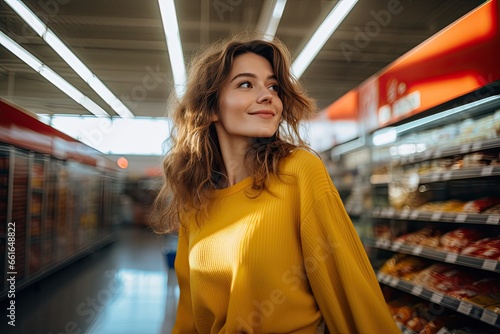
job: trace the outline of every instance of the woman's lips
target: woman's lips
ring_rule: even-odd
[[[265,110],[261,110],[263,111],[260,111],[249,113],[251,115],[260,116],[258,117],[269,119],[269,118],[273,118],[275,114],[274,112]]]

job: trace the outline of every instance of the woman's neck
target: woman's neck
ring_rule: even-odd
[[[236,184],[244,179],[249,176],[249,175],[245,166],[245,158],[246,150],[248,146],[248,142],[244,141],[231,141],[231,142],[223,140],[219,142],[227,179],[223,179],[220,185],[222,187],[229,187]]]

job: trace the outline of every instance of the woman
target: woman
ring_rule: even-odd
[[[322,162],[305,144],[299,134],[299,121],[315,112],[315,104],[290,75],[290,56],[284,45],[276,39],[271,42],[239,36],[204,49],[191,64],[186,93],[173,110],[172,118],[175,128],[171,135],[171,149],[164,160],[165,183],[156,201],[155,209],[162,214],[153,227],[157,233],[178,232],[179,236],[175,267],[180,289],[177,317],[173,333],[314,333],[323,319],[331,333],[399,333],[390,315],[370,263],[334,186]]]

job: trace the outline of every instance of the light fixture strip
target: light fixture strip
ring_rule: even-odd
[[[272,10],[272,14],[268,21],[265,30],[264,40],[271,40],[273,39],[275,35],[281,19],[286,5],[287,0],[275,0],[274,2],[274,6]]]
[[[108,113],[73,86],[51,69],[2,32],[0,32],[0,44],[2,45],[19,58],[54,85],[76,102],[95,115],[99,117],[109,117]]]
[[[164,29],[171,66],[176,93],[178,98],[184,94],[186,82],[186,73],[184,59],[177,18],[174,0],[158,0],[163,27]]]
[[[494,95],[475,101],[443,111],[439,113],[428,116],[411,122],[394,127],[399,135],[403,133],[417,128],[437,121],[444,118],[466,111],[477,110],[481,107],[481,110],[497,106],[500,99],[500,95]]]
[[[122,117],[134,117],[133,113],[101,82],[99,91],[93,88],[88,81],[93,80],[99,80],[91,71],[46,25],[20,0],[3,0],[43,39],[85,82],[87,82],[91,87],[114,111]]]
[[[330,37],[357,2],[357,0],[341,0],[334,7],[309,40],[303,49],[292,64],[292,74],[298,79],[304,72]]]

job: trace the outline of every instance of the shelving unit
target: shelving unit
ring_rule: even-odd
[[[458,312],[474,319],[479,320],[495,327],[496,328],[500,328],[500,322],[498,314],[463,300],[453,298],[418,285],[413,284],[410,282],[388,275],[378,272],[377,277],[380,283],[386,284],[397,289],[411,294],[436,304]]]
[[[115,228],[119,222],[118,207],[123,178],[114,164],[99,153],[37,120],[34,116],[0,100],[0,217],[0,265],[2,269],[0,275],[0,300],[7,296],[8,289],[6,277],[6,273],[14,273],[16,291],[24,288],[115,240]],[[15,224],[15,264],[12,268],[8,262],[8,228]]]
[[[419,126],[410,126],[415,129],[410,133],[399,137],[395,143],[379,147],[372,147],[373,171],[369,178],[372,189],[374,207],[365,213],[365,223],[370,226],[383,226],[390,235],[377,236],[375,232],[362,238],[364,243],[371,250],[373,264],[381,264],[389,254],[401,253],[426,259],[481,271],[486,275],[493,276],[500,285],[500,258],[487,258],[471,256],[439,248],[405,243],[398,237],[425,227],[440,229],[446,232],[462,227],[484,232],[484,237],[500,237],[500,213],[471,212],[463,209],[467,202],[486,197],[497,197],[500,186],[500,99],[493,98],[494,103],[488,103],[484,106],[467,108],[459,114],[440,121],[425,123],[420,120],[412,121]],[[487,324],[500,329],[499,314],[464,299],[458,299],[406,280],[377,271],[378,280],[382,284],[426,300]],[[451,137],[445,142],[437,141],[432,146],[428,137],[431,133],[439,137],[439,132],[447,127],[459,129],[465,121],[481,124],[481,133],[460,136],[460,131],[456,131],[455,137]],[[473,166],[454,165],[453,161],[465,161],[467,155],[493,156],[492,161],[483,159]],[[414,153],[408,154],[400,149],[405,146],[411,149],[420,146],[422,150],[414,149]],[[402,332],[407,333],[413,332],[402,327]],[[445,207],[449,201],[456,206]],[[395,193],[391,193],[391,187],[397,188]],[[491,138],[491,131],[495,132],[495,138]]]
[[[500,241],[500,110],[500,71],[498,65],[500,49],[499,1],[494,0],[486,2],[366,80],[325,109],[324,116],[335,122],[338,115],[355,115],[353,120],[358,124],[358,137],[336,145],[329,150],[327,166],[364,245],[389,304],[393,302],[395,312],[400,303],[428,301],[450,310],[452,318],[471,322],[482,330],[498,332],[500,307],[500,245],[493,244]],[[440,273],[431,269],[449,267],[464,278],[474,272],[474,278],[489,276],[496,291],[472,287],[467,293],[444,289],[441,293],[430,284],[416,284],[410,280],[421,272],[430,276],[419,277],[422,281]],[[410,269],[391,272],[390,266],[399,260]],[[471,302],[474,293],[489,293],[487,300]],[[416,328],[428,320],[419,315],[411,327]],[[495,210],[485,211],[485,203],[498,204]],[[416,333],[399,322],[402,333]],[[488,21],[482,32],[475,28]],[[409,312],[410,305],[405,303],[403,312]],[[460,239],[453,247],[453,241]]]

